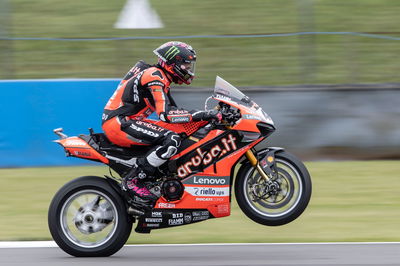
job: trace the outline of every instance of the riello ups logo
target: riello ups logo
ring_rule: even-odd
[[[198,148],[193,152],[189,153],[184,159],[185,162],[177,168],[178,177],[183,178],[194,172],[196,172],[200,169],[209,165],[216,162],[217,158],[220,159],[225,156],[233,152],[239,148],[237,143],[237,137],[232,134],[229,134],[208,144]]]

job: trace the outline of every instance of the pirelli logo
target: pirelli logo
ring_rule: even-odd
[[[179,53],[179,49],[175,46],[173,46],[169,48],[166,53],[165,56],[166,59],[169,60],[173,58]]]

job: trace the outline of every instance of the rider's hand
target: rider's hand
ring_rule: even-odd
[[[211,118],[212,116],[211,120],[217,120],[215,121],[221,122],[223,118],[223,117],[222,113],[216,110],[212,110],[208,112],[210,112],[209,114]]]
[[[222,113],[216,110],[210,110],[208,111],[200,111],[196,112],[192,115],[192,119],[195,121],[206,121],[215,120],[219,122],[222,120]]]

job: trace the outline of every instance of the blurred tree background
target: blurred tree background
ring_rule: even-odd
[[[0,6],[0,79],[85,78],[120,78],[139,58],[154,64],[153,49],[176,36],[227,35],[223,38],[174,38],[191,44],[198,51],[197,78],[192,86],[211,86],[217,73],[238,86],[253,86],[260,87],[282,85],[319,84],[395,83],[400,81],[398,58],[400,51],[399,41],[390,37],[399,38],[400,2],[396,0],[276,0],[206,0],[200,1],[188,0],[150,1],[166,27],[158,29],[117,29],[113,26],[125,4],[125,0],[108,1],[104,0],[71,1],[49,0],[2,0]],[[269,37],[230,38],[232,35],[273,35]],[[144,39],[124,40],[103,40],[116,37],[149,37]],[[298,32],[321,32],[338,34],[313,34],[289,35]],[[20,38],[62,38],[57,40],[33,40]],[[356,35],[349,32],[366,33],[374,36]]]

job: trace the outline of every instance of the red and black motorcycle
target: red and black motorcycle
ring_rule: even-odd
[[[135,231],[139,233],[150,233],[151,230],[190,224],[213,218],[229,216],[231,211],[231,190],[234,185],[236,199],[242,211],[252,220],[263,225],[274,226],[286,224],[297,218],[306,208],[310,199],[312,187],[309,173],[303,163],[293,155],[281,148],[273,147],[258,150],[254,147],[267,138],[275,129],[272,119],[252,100],[222,78],[217,77],[213,95],[206,100],[206,108],[211,104],[221,111],[224,118],[222,123],[204,121],[170,125],[159,121],[160,125],[181,134],[184,139],[177,154],[168,161],[158,174],[156,182],[152,184],[150,190],[160,197],[152,210],[146,210],[127,202],[121,192],[120,184],[121,178],[107,175],[103,177],[87,176],[77,178],[64,185],[55,195],[49,208],[48,221],[51,234],[58,245],[66,252],[74,256],[109,256],[118,251],[126,242],[130,235],[133,223],[138,222]],[[111,144],[103,133],[94,133],[91,129],[89,135],[81,135],[77,137],[69,137],[62,133],[62,129],[56,129],[55,133],[60,137],[56,142],[63,146],[67,155],[104,163],[121,176],[134,165],[139,157],[145,156],[148,150],[142,146],[135,149],[124,148]]]

